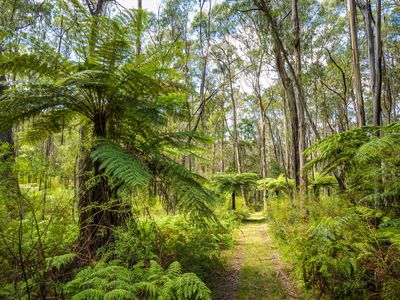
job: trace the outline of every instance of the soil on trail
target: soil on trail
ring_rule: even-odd
[[[238,231],[234,232],[234,238],[235,246],[231,249],[224,251],[223,256],[225,268],[225,272],[220,274],[219,278],[215,278],[213,290],[213,299],[224,300],[239,299],[268,299],[272,300],[277,299],[299,299],[296,285],[289,277],[290,273],[289,268],[281,262],[280,258],[269,236],[267,225],[261,214],[256,214],[246,220]]]

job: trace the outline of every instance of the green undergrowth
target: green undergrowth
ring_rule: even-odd
[[[183,273],[181,266],[178,262],[173,262],[165,269],[154,261],[150,261],[147,266],[142,262],[130,268],[122,265],[125,263],[118,261],[112,261],[108,263],[100,263],[93,267],[89,267],[79,272],[74,279],[63,286],[63,292],[66,297],[74,300],[85,299],[105,299],[103,300],[119,299],[202,299],[206,300],[211,299],[211,292],[196,274],[192,273]]]
[[[214,272],[221,268],[220,252],[232,246],[232,230],[238,227],[243,217],[241,214],[221,208],[214,211],[221,223],[194,222],[191,218],[181,214],[172,215],[160,214],[150,217],[139,214],[124,226],[115,230],[114,241],[105,248],[99,250],[98,255],[102,259],[90,261],[90,267],[83,269],[76,268],[73,262],[76,257],[73,248],[77,235],[77,223],[71,223],[70,203],[57,188],[50,190],[47,197],[48,201],[45,212],[41,207],[42,198],[36,187],[23,187],[25,211],[21,218],[10,219],[5,215],[0,224],[3,236],[16,238],[15,240],[7,239],[0,245],[1,263],[4,277],[0,277],[0,299],[40,299],[44,294],[67,299],[210,299],[210,292],[205,283],[212,281]],[[171,273],[179,265],[179,272]],[[13,274],[18,274],[19,278],[9,277]],[[30,269],[19,267],[29,265]],[[19,264],[17,260],[22,260],[23,264]]]
[[[400,224],[399,219],[389,217],[379,210],[357,205],[350,205],[346,200],[339,196],[324,196],[317,198],[310,198],[301,213],[298,208],[291,208],[289,200],[284,198],[276,199],[270,202],[267,215],[275,244],[279,247],[284,259],[295,265],[295,274],[309,297],[327,299],[398,299],[400,295],[398,287],[400,286]]]

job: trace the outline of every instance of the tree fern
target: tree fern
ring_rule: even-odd
[[[26,42],[33,49],[31,54],[23,53],[1,57],[0,62],[0,74],[16,74],[18,81],[8,83],[11,88],[2,96],[0,103],[0,131],[19,123],[34,119],[34,126],[28,131],[31,136],[47,135],[61,129],[65,123],[78,117],[88,124],[87,131],[92,133],[93,141],[104,140],[108,142],[89,144],[86,153],[92,152],[91,160],[87,159],[80,186],[86,188],[79,193],[80,222],[85,225],[80,228],[78,241],[84,250],[79,252],[94,254],[95,250],[111,239],[112,229],[121,224],[123,214],[111,202],[120,198],[115,197],[120,183],[132,186],[144,186],[151,181],[162,180],[170,186],[176,196],[179,210],[185,211],[198,220],[215,219],[207,204],[213,199],[210,193],[200,184],[201,178],[193,174],[169,157],[174,151],[176,155],[194,153],[193,149],[184,144],[186,136],[201,139],[200,134],[172,133],[167,130],[167,119],[177,117],[184,106],[185,97],[182,92],[180,79],[172,64],[167,65],[161,60],[143,54],[139,57],[135,55],[131,37],[132,33],[132,14],[126,13],[114,18],[98,17],[90,18],[77,1],[72,1],[73,8],[61,4],[61,9],[65,12],[64,21],[71,24],[79,23],[80,34],[74,39],[73,59],[66,58],[45,42],[32,39]],[[109,177],[102,173],[108,173],[117,183],[111,189]],[[105,233],[97,228],[108,228]],[[49,127],[52,120],[55,126]],[[120,145],[128,146],[125,150]]]
[[[260,190],[267,190],[271,192],[277,193],[282,192],[288,192],[289,189],[293,189],[294,187],[294,180],[292,179],[287,179],[281,173],[276,179],[274,178],[265,178],[258,180],[257,181],[257,189]]]
[[[377,206],[388,211],[400,206],[398,182],[400,178],[397,169],[400,162],[398,158],[398,153],[400,153],[400,127],[399,123],[395,123],[382,127],[368,126],[351,130],[334,135],[318,142],[307,149],[305,153],[313,158],[307,165],[308,168],[318,165],[322,167],[323,175],[334,170],[340,171],[348,187],[346,192],[352,195],[353,200],[357,194],[357,200],[361,200],[363,204]]]

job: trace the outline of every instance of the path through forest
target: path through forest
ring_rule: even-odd
[[[225,262],[225,271],[216,281],[218,286],[214,289],[213,298],[223,300],[240,299],[298,299],[296,286],[289,277],[290,272],[287,267],[281,261],[272,242],[268,233],[268,226],[261,214],[255,214],[248,218],[243,224],[234,234],[234,238],[235,246],[231,249],[227,250],[222,254]]]

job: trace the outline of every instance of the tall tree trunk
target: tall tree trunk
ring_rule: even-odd
[[[373,21],[371,5],[370,0],[359,0],[358,3],[362,13],[364,17],[365,23],[366,36],[368,48],[368,59],[370,74],[370,89],[372,98],[375,98],[376,74],[376,67],[375,62],[376,60],[374,39],[373,28]]]
[[[225,152],[225,107],[225,103],[223,99],[221,102],[222,117],[221,124],[221,140],[220,159],[220,170],[219,170],[222,174],[225,170],[225,162],[224,158]]]
[[[288,106],[290,123],[290,127],[291,147],[292,147],[291,156],[292,174],[295,178],[296,186],[299,187],[300,180],[299,177],[299,169],[300,163],[299,150],[298,145],[299,147],[299,133],[298,135],[299,126],[297,109],[295,92],[294,90],[292,81],[287,74],[284,65],[284,63],[281,52],[275,47],[275,55],[276,65],[280,79],[282,83],[286,93],[286,97]]]
[[[284,90],[282,93],[283,103],[284,123],[284,135],[286,147],[285,148],[285,155],[283,159],[283,162],[286,167],[287,165],[287,169],[285,173],[286,173],[288,177],[294,176],[292,176],[290,167],[291,163],[290,143],[290,139],[289,124],[287,108],[287,102]]]
[[[302,101],[306,99],[301,99],[302,95],[300,90],[296,90],[296,104],[298,116],[298,123],[299,127],[298,132],[298,140],[299,162],[299,173],[300,201],[300,210],[302,207],[303,197],[306,193],[307,189],[307,175],[304,168],[306,161],[305,155],[303,153],[306,148],[305,140],[306,128],[304,113],[304,107]],[[293,25],[292,29],[295,61],[296,79],[301,84],[301,55],[300,32],[300,27],[298,13],[298,9],[297,4],[298,0],[292,0],[292,21]]]
[[[356,11],[355,0],[349,0],[349,22],[352,53],[353,78],[354,86],[354,92],[356,97],[357,109],[357,116],[358,126],[365,126],[366,123],[365,116],[364,102],[362,92],[361,76],[360,69],[359,58],[358,43],[357,32]]]
[[[257,97],[258,101],[260,117],[259,124],[260,148],[260,169],[262,178],[266,178],[267,174],[267,170],[266,147],[266,115],[265,117],[266,110],[263,101],[262,97],[260,80],[262,63],[263,61],[261,56],[258,66],[257,70],[255,88],[255,93]],[[262,190],[263,209],[266,210],[267,208],[267,190]]]
[[[384,81],[385,93],[385,105],[387,116],[387,122],[389,125],[392,121],[392,119],[395,119],[395,114],[394,109],[392,92],[390,74],[388,74],[388,70],[386,65],[386,61],[384,57],[382,57],[383,70],[383,74],[382,76]]]
[[[229,93],[231,100],[232,105],[233,123],[233,144],[235,161],[236,171],[239,174],[243,173],[242,172],[242,166],[240,154],[239,140],[238,123],[237,117],[236,100],[234,94],[233,81],[233,77],[231,71],[231,64],[229,59],[227,56],[227,68],[229,87]],[[246,191],[244,186],[241,186],[241,193],[246,206],[247,203],[247,198]]]
[[[265,111],[264,106],[262,102],[262,98],[260,96],[259,99],[260,119],[259,123],[260,141],[260,160],[261,174],[262,178],[266,178],[267,174],[267,169],[266,150],[266,136],[265,127],[266,129]],[[263,189],[262,193],[263,205],[264,210],[268,209],[267,208],[267,191]]]
[[[229,77],[230,95],[232,107],[233,119],[233,137],[234,155],[235,159],[236,171],[238,174],[242,173],[242,169],[240,155],[239,143],[238,124],[237,117],[236,100],[234,96],[234,92],[232,83],[232,79],[230,78]],[[230,77],[230,72],[228,72]]]
[[[199,89],[200,102],[198,112],[198,116],[195,124],[192,130],[193,132],[196,131],[199,125],[200,121],[203,121],[203,117],[205,108],[206,101],[205,94],[206,88],[207,68],[209,55],[210,41],[211,16],[211,0],[209,3],[209,9],[207,21],[206,36],[205,45],[203,45],[203,28],[200,23],[200,30],[199,37],[201,52],[201,62],[202,60],[200,83],[200,91]],[[200,15],[202,18],[203,10],[206,1],[202,0],[200,2]]]
[[[374,101],[373,105],[374,125],[377,126],[381,126],[381,114],[382,110],[381,105],[381,100],[382,78],[382,52],[381,29],[381,0],[376,0],[376,9],[375,42],[376,55],[375,64],[375,69],[376,71]]]
[[[111,201],[114,192],[111,188],[106,176],[100,168],[100,161],[93,162],[90,156],[90,149],[86,149],[82,148],[80,152],[81,156],[79,164],[79,200],[78,204],[79,210],[79,222],[78,251],[81,259],[86,259],[89,261],[95,257],[96,251],[99,247],[107,245],[113,238],[113,231],[115,227],[120,225],[126,215],[125,207],[116,201]],[[93,139],[106,138],[106,119],[104,114],[100,114],[95,118],[93,132]],[[83,137],[86,132],[82,132]]]
[[[140,55],[141,53],[141,48],[142,44],[141,40],[142,32],[143,21],[142,0],[138,0],[137,19],[137,28],[136,47],[136,55]]]

